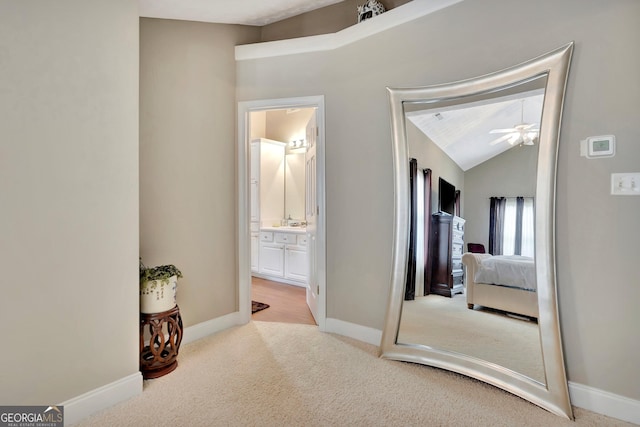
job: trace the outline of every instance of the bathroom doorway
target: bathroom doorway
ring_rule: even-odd
[[[239,260],[239,308],[244,321],[251,319],[252,282],[257,283],[258,293],[268,291],[282,305],[288,305],[278,297],[287,294],[299,302],[301,291],[307,306],[320,330],[324,330],[326,307],[325,291],[326,281],[325,261],[324,182],[324,98],[320,97],[309,97],[240,102],[238,106],[238,126]],[[277,315],[275,306],[271,313],[256,314],[256,318]],[[291,311],[299,310],[290,302]]]

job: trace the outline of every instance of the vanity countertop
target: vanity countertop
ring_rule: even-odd
[[[277,227],[271,226],[273,227],[261,227],[261,231],[285,232],[302,234],[306,233],[306,227],[302,226],[290,227],[292,226],[275,226]]]

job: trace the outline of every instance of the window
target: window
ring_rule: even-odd
[[[495,255],[518,255],[534,257],[534,200],[530,197],[493,197],[491,201],[490,224],[489,252]]]

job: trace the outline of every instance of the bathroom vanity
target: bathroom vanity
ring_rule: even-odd
[[[307,242],[306,229],[302,227],[293,227],[284,226],[280,227],[262,227],[258,234],[252,232],[252,275],[267,279],[299,286],[306,287],[308,266],[307,255]]]

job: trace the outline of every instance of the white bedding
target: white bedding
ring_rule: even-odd
[[[536,290],[535,269],[534,258],[521,256],[507,256],[499,255],[482,259],[474,276],[474,281],[478,283],[493,284],[512,287],[534,291]]]

